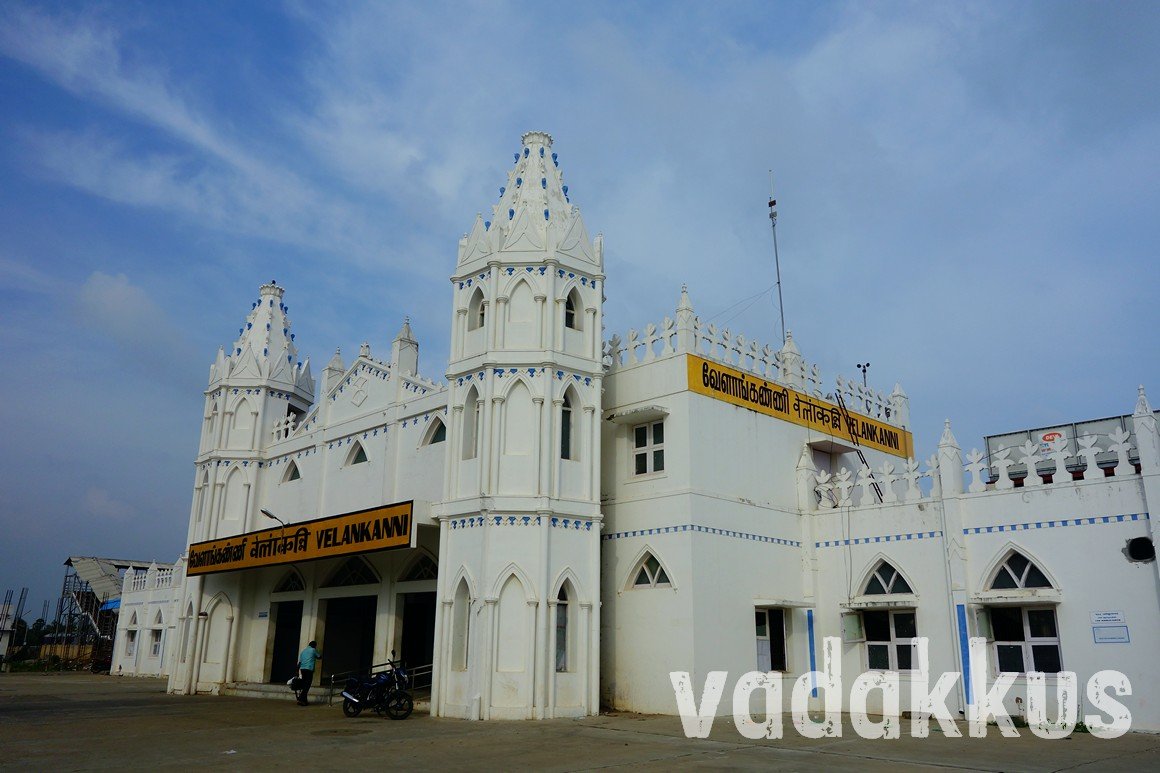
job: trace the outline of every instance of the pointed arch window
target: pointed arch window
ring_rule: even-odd
[[[992,654],[1000,672],[1022,673],[1028,671],[1057,673],[1063,670],[1061,647],[1055,610],[1052,606],[1027,607],[1023,606],[995,605],[986,607],[992,642]],[[1053,587],[1043,570],[1019,551],[1013,550],[1000,566],[990,584],[989,590],[1026,590]]]
[[[1020,552],[1014,550],[998,570],[990,585],[990,590],[1036,588],[1051,588],[1051,584],[1041,569]]]
[[[362,444],[356,441],[347,456],[346,462],[346,466],[350,466],[368,462],[368,457]]]
[[[274,593],[283,593],[304,591],[305,587],[301,576],[295,570],[289,570],[275,586],[272,591]]]
[[[867,667],[872,670],[908,671],[913,669],[913,650],[912,639],[917,636],[916,609],[879,608],[862,610],[861,617],[866,645]],[[884,560],[879,562],[867,581],[863,592],[864,596],[886,596],[898,594],[914,594],[913,589],[898,570],[890,563]],[[888,599],[882,599],[883,604],[890,603]]]
[[[573,417],[571,392],[570,388],[564,395],[561,412],[561,432],[560,436],[561,440],[560,455],[561,459],[568,460],[574,459],[572,445],[572,429]]]
[[[452,670],[463,671],[467,670],[469,647],[469,634],[471,599],[466,579],[461,579],[456,589],[453,600],[452,635]]]
[[[435,418],[426,432],[423,441],[421,445],[425,446],[445,442],[446,440],[446,424],[439,418]]]
[[[864,595],[912,594],[913,591],[901,574],[892,565],[885,561],[881,561],[868,580],[864,591]]]
[[[633,576],[632,587],[637,588],[671,587],[671,582],[664,568],[656,557],[650,552],[646,552],[638,564]]]
[[[373,569],[369,566],[365,560],[359,557],[352,557],[339,566],[320,587],[325,588],[372,584],[378,584],[380,581]]]
[[[469,331],[479,329],[484,327],[486,319],[486,303],[481,289],[477,287],[470,299],[468,306],[468,318],[467,322]]]
[[[555,672],[567,672],[569,668],[569,618],[570,600],[568,590],[569,582],[565,581],[561,586],[557,596],[555,619]]]
[[[574,287],[566,298],[564,308],[564,324],[566,328],[576,330],[581,330],[581,318],[579,312],[581,308],[581,303],[578,291]]]
[[[283,482],[288,482],[298,480],[302,477],[296,462],[291,461],[283,477]]]
[[[159,657],[161,653],[163,630],[164,625],[162,611],[158,610],[154,618],[152,629],[150,631],[150,657]]]
[[[464,404],[463,419],[463,437],[462,460],[475,459],[479,454],[480,434],[481,402],[474,386],[469,390]]]
[[[437,579],[438,573],[437,565],[430,557],[423,555],[410,566],[404,575],[400,577],[399,581],[403,582],[433,580]]]

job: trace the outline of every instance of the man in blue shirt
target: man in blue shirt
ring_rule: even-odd
[[[298,705],[304,706],[308,705],[307,697],[312,682],[316,661],[321,659],[322,655],[316,648],[316,641],[312,640],[301,653],[298,664],[302,681],[302,687],[298,694]]]

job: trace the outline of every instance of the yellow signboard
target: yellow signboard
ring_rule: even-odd
[[[842,442],[854,437],[861,446],[909,459],[913,454],[913,438],[909,432],[854,412],[846,412],[846,421],[838,406],[750,374],[692,355],[687,355],[689,389],[694,392],[819,431]]]
[[[186,575],[197,575],[261,567],[405,547],[410,545],[413,522],[413,501],[409,501],[351,513],[288,525],[284,528],[261,530],[227,538],[195,543],[189,546]]]

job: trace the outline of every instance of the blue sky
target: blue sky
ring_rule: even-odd
[[[0,590],[29,584],[34,611],[58,594],[65,557],[79,553],[172,561],[183,547],[205,379],[216,348],[231,341],[263,280],[283,284],[300,349],[318,374],[335,347],[385,352],[406,313],[412,317],[425,375],[439,377],[448,352],[449,286],[457,238],[493,204],[523,130],[551,131],[566,179],[591,231],[606,234],[607,336],[671,315],[685,281],[699,315],[763,342],[778,338],[771,245],[766,206],[769,168],[775,170],[786,319],[807,360],[819,363],[827,382],[869,359],[871,384],[887,392],[899,380],[910,395],[917,448],[929,456],[948,416],[965,451],[985,434],[1131,412],[1140,382],[1160,401],[1155,223],[1160,204],[1159,6],[1147,3],[423,3],[10,3],[0,6],[0,252],[0,415],[6,430],[0,453]]]

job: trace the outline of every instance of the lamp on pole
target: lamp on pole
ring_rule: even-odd
[[[264,509],[260,509],[260,513],[266,517],[276,521],[280,524],[283,529],[286,527],[286,523],[279,518],[267,509],[263,508]]]
[[[861,371],[863,377],[864,387],[868,386],[867,381],[867,371],[870,366],[870,362],[864,363],[866,364],[859,363],[855,366]]]

